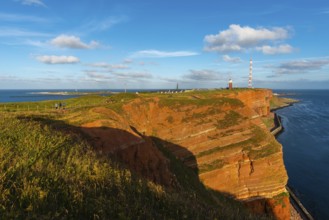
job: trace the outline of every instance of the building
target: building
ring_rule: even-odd
[[[228,89],[233,89],[233,82],[231,78],[229,81]]]

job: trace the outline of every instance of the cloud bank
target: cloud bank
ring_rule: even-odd
[[[123,22],[127,21],[129,19],[125,16],[115,16],[117,17],[112,16],[100,21],[96,21],[90,22],[90,28],[94,31],[104,31],[109,29],[115,25],[116,25]]]
[[[96,62],[98,63],[93,63],[87,64],[87,66],[99,68],[110,69],[127,69],[130,67],[124,64],[111,64],[104,62]]]
[[[133,53],[131,57],[138,58],[159,58],[178,57],[182,57],[193,56],[198,55],[198,53],[190,51],[171,51],[173,52],[154,50],[141,50],[143,51],[138,51],[134,53]]]
[[[80,62],[79,58],[72,56],[57,56],[53,55],[49,56],[48,55],[44,55],[42,56],[37,56],[36,59],[40,62],[48,64],[72,64]]]
[[[242,26],[233,24],[229,26],[229,29],[221,31],[217,34],[213,35],[206,35],[204,38],[205,45],[204,50],[210,52],[226,53],[231,52],[241,52],[245,51],[249,49],[255,49],[259,48],[258,50],[266,54],[271,54],[291,52],[292,51],[292,47],[286,44],[284,45],[279,45],[276,49],[268,44],[280,42],[287,39],[290,35],[289,30],[286,28],[277,27],[269,29],[265,28],[254,28],[247,26],[240,27]]]
[[[6,27],[0,27],[0,37],[48,37],[49,35],[50,34],[40,32],[36,32],[22,29]]]
[[[197,81],[209,81],[220,80],[222,79],[221,74],[220,72],[212,70],[206,69],[202,70],[191,70],[189,71],[191,72],[183,77],[184,78]]]
[[[89,44],[82,42],[80,38],[75,36],[63,35],[61,35],[51,40],[51,44],[57,47],[63,48],[80,49],[91,49],[95,48],[99,46],[99,43],[95,41],[91,41]]]
[[[42,0],[21,0],[21,3],[24,5],[30,5],[41,6],[46,7],[46,6],[43,2]]]
[[[292,53],[294,49],[293,48],[293,47],[287,44],[283,45],[281,45],[277,47],[274,47],[266,45],[261,47],[257,47],[256,50],[263,52],[263,53],[268,55],[281,54],[285,54]]]
[[[299,60],[287,62],[283,63],[276,67],[275,67],[274,71],[277,75],[286,74],[291,74],[308,73],[312,71],[314,71],[319,70],[328,65],[329,65],[329,59],[315,59],[313,60]]]
[[[223,55],[222,58],[225,62],[234,63],[238,63],[242,62],[240,58],[238,57],[231,57],[228,55]]]
[[[42,23],[47,22],[49,21],[43,18],[34,16],[26,15],[17,14],[5,13],[0,13],[0,20],[4,21],[15,22],[29,22]]]
[[[142,79],[148,79],[152,78],[152,75],[146,72],[128,72],[124,73],[120,72],[116,72],[112,74],[118,77],[125,78],[130,78],[135,80]]]

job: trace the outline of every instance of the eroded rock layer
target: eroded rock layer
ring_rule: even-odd
[[[182,160],[187,166],[197,170],[200,179],[208,187],[225,193],[239,200],[252,204],[256,201],[261,201],[258,206],[265,210],[270,209],[280,219],[285,219],[290,210],[286,199],[280,199],[284,202],[273,202],[273,198],[286,192],[287,174],[284,166],[281,146],[270,133],[264,122],[270,114],[270,100],[273,93],[269,90],[259,90],[235,90],[228,92],[208,92],[177,94],[160,94],[152,96],[142,96],[122,105],[119,113],[104,107],[92,109],[93,114],[98,114],[107,119],[83,124],[84,131],[94,137],[100,151],[117,154],[134,169],[158,182],[163,182],[167,185],[173,184],[176,178],[169,173],[167,161],[152,143],[151,139],[156,138],[178,158]],[[91,127],[99,127],[99,131],[94,134],[87,129]]]

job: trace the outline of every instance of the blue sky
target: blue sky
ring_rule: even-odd
[[[205,0],[200,1],[172,0],[163,1],[157,0],[81,0],[77,1],[51,0],[0,0],[0,89],[119,89],[124,87],[134,89],[165,88],[176,88],[177,82],[181,88],[211,88],[226,87],[228,81],[231,77],[235,86],[244,87],[248,86],[249,58],[253,58],[253,86],[277,89],[300,88],[329,89],[329,2],[325,0],[316,0],[266,1],[262,0],[239,1],[235,0],[227,1]]]

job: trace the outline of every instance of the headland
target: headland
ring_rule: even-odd
[[[131,194],[127,195],[119,185],[112,184],[111,193],[117,187],[117,192],[122,193],[122,198],[127,204],[116,205],[113,209],[123,210],[130,209],[135,211],[128,212],[120,212],[124,217],[135,216],[137,212],[142,216],[152,216],[152,209],[163,217],[179,218],[191,216],[203,216],[208,219],[216,217],[246,218],[255,219],[263,218],[290,219],[290,211],[289,194],[286,189],[288,177],[283,163],[282,148],[270,131],[274,126],[274,114],[270,111],[277,99],[269,89],[235,89],[231,90],[195,91],[165,94],[158,93],[118,94],[111,96],[86,96],[66,100],[66,109],[42,108],[41,106],[54,106],[54,101],[38,103],[21,103],[20,106],[13,104],[1,109],[2,113],[1,131],[8,131],[9,121],[35,130],[35,136],[49,135],[53,130],[60,140],[62,136],[79,144],[74,149],[80,152],[86,151],[86,154],[78,153],[83,163],[72,163],[72,159],[64,155],[68,152],[73,152],[69,145],[62,147],[38,141],[40,149],[23,154],[30,163],[21,165],[22,172],[18,174],[27,179],[20,190],[24,192],[24,187],[35,187],[35,192],[28,196],[27,206],[24,210],[14,201],[23,201],[23,194],[17,194],[11,205],[23,213],[40,216],[36,208],[44,203],[45,210],[49,209],[45,200],[57,195],[53,188],[34,182],[36,177],[43,181],[48,175],[43,177],[41,173],[57,173],[60,167],[73,175],[64,177],[66,185],[77,181],[82,183],[81,188],[87,187],[91,194],[86,194],[73,186],[63,186],[68,194],[78,196],[76,201],[67,196],[69,207],[64,203],[61,209],[75,208],[81,212],[89,211],[88,215],[94,212],[103,217],[115,217],[116,210],[111,214],[101,214],[96,206],[87,210],[78,209],[74,204],[78,201],[79,207],[86,205],[82,198],[99,200],[95,196],[99,190],[106,190],[100,181],[109,181],[104,166],[112,169],[111,180],[120,182],[122,177],[131,184],[121,183]],[[0,140],[7,143],[7,149],[13,149],[11,145],[17,145],[28,150],[23,141],[30,135],[21,128],[21,134],[15,139],[10,132]],[[2,158],[8,165],[1,167],[7,179],[13,182],[10,173],[14,164]],[[57,165],[48,159],[53,155],[61,155]],[[184,206],[171,213],[172,206],[167,204]],[[78,171],[85,172],[86,179],[79,179]],[[108,205],[114,201],[104,197],[102,202]],[[138,205],[143,208],[144,214],[136,211]],[[143,196],[153,200],[150,203],[143,201]],[[79,216],[79,211],[71,213],[73,217]],[[238,205],[243,203],[251,212]],[[89,188],[89,183],[94,184],[94,189]],[[15,160],[24,159],[11,155]],[[112,163],[121,164],[111,168]],[[29,141],[35,144],[38,138]],[[140,181],[146,184],[141,188]],[[46,194],[37,193],[37,189]],[[66,216],[65,212],[61,212],[61,216]],[[195,207],[200,207],[197,214]],[[143,195],[141,189],[146,190]],[[10,151],[6,152],[8,158]],[[115,173],[119,175],[116,180]]]

